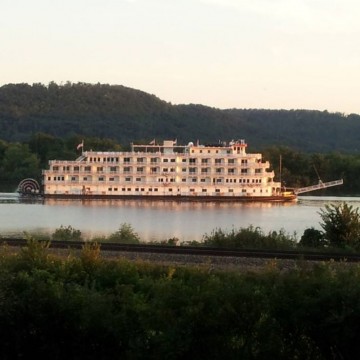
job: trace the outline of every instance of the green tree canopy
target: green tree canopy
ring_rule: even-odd
[[[2,174],[6,175],[6,180],[11,181],[18,182],[25,178],[31,177],[35,178],[39,178],[39,161],[38,157],[34,154],[30,152],[29,146],[25,144],[14,143],[9,145],[5,151],[4,154],[1,166],[1,173],[0,177],[4,177]]]

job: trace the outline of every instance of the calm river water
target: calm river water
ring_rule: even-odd
[[[326,204],[337,203],[345,201],[355,207],[360,207],[360,198],[350,197],[346,198],[326,197],[300,197],[296,203],[209,203],[158,201],[126,200],[94,200],[90,201],[70,200],[49,200],[37,203],[21,202],[17,195],[12,193],[0,193],[0,235],[7,236],[22,235],[23,231],[32,232],[52,233],[57,227],[70,225],[75,228],[81,230],[83,236],[88,238],[99,235],[107,235],[118,230],[122,223],[129,223],[139,235],[143,241],[158,240],[163,240],[176,237],[183,241],[196,240],[200,241],[204,234],[209,234],[214,230],[218,228],[225,230],[237,229],[251,225],[260,227],[264,232],[283,229],[289,234],[297,234],[298,240],[306,228],[313,227],[321,230],[319,211]]]

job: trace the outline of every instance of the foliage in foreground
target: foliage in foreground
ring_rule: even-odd
[[[273,265],[259,273],[209,272],[207,267],[164,266],[124,260],[112,261],[102,259],[99,247],[93,244],[86,245],[79,257],[69,256],[65,260],[49,255],[46,243],[31,240],[16,256],[3,247],[0,253],[0,335],[2,342],[0,357],[4,359],[29,357],[59,359],[69,358],[104,359],[180,359],[190,358],[229,359],[353,359],[357,353],[360,339],[360,267],[331,264],[321,264],[310,270],[300,267],[283,272]]]
[[[221,229],[216,229],[210,234],[205,234],[203,238],[203,242],[205,246],[220,247],[235,248],[272,249],[288,249],[296,247],[296,239],[286,234],[284,230],[270,232],[266,234],[262,231],[260,227],[255,227],[250,225],[246,228],[234,229],[230,231],[225,231]]]
[[[215,229],[209,234],[205,234],[201,242],[193,241],[181,244],[179,239],[175,237],[161,241],[152,241],[151,244],[168,245],[181,245],[215,247],[223,248],[256,249],[290,250],[295,248],[314,249],[333,251],[343,250],[348,251],[360,251],[360,218],[359,209],[344,203],[327,205],[319,211],[322,221],[321,226],[323,231],[313,228],[306,228],[299,242],[296,237],[296,233],[292,235],[287,234],[284,229],[264,233],[260,227],[255,227],[251,225],[245,228],[233,229],[227,231],[220,228]],[[92,242],[115,242],[129,244],[137,244],[141,242],[141,239],[130,223],[121,223],[118,230],[106,237],[93,238]],[[52,240],[82,240],[81,231],[70,226],[64,227],[63,225],[54,231],[51,237]]]

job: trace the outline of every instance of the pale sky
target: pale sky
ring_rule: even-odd
[[[117,84],[145,91],[173,104],[200,104],[220,108],[308,109],[360,114],[360,1],[356,0],[61,0],[0,0],[0,85],[11,83],[55,83],[75,82]]]

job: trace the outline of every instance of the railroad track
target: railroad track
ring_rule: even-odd
[[[100,247],[102,251],[115,252],[129,252],[146,253],[169,254],[194,255],[208,257],[233,257],[256,258],[279,259],[289,259],[294,260],[301,259],[309,261],[335,261],[360,262],[360,254],[353,254],[337,252],[329,253],[323,253],[306,251],[290,250],[269,250],[247,249],[226,249],[206,247],[176,246],[153,245],[141,244],[128,244],[106,243],[100,243]],[[55,249],[80,249],[86,244],[82,241],[51,241],[49,247]],[[27,245],[27,240],[19,238],[0,238],[0,244],[6,244],[10,246],[15,246],[19,247]]]

